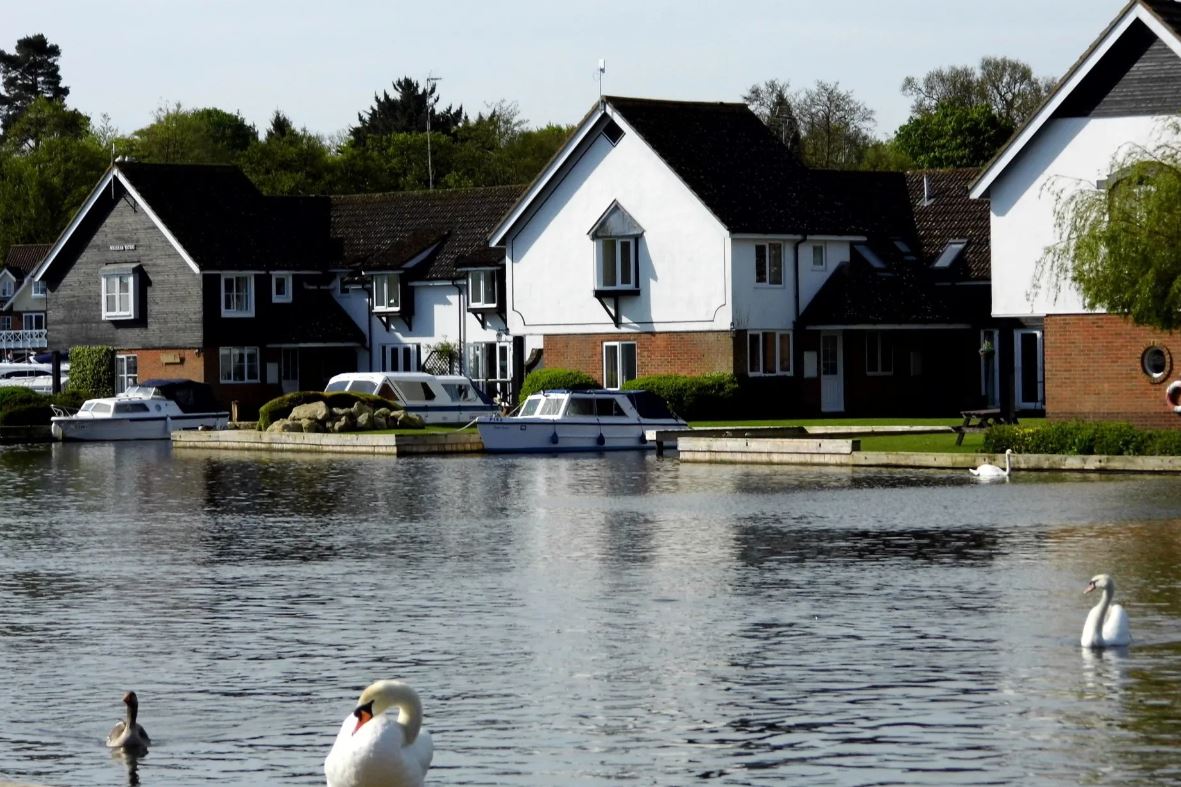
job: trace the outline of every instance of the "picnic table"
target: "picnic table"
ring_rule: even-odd
[[[1007,415],[998,408],[985,408],[987,409],[964,410],[960,412],[963,419],[962,424],[953,428],[957,432],[956,445],[962,445],[965,433],[983,431],[995,424],[1017,423],[1016,416]]]

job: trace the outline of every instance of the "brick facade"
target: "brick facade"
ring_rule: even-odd
[[[1084,419],[1125,421],[1141,427],[1181,428],[1181,418],[1165,404],[1165,389],[1168,383],[1181,377],[1181,334],[1136,326],[1124,318],[1112,315],[1046,316],[1044,330],[1046,416],[1056,420]],[[1157,382],[1142,370],[1142,354],[1152,345],[1164,347],[1170,360],[1168,372]]]
[[[599,381],[603,382],[603,342],[636,342],[638,376],[665,374],[699,375],[716,372],[735,372],[735,339],[726,332],[666,332],[656,333],[561,335],[546,335],[544,339],[545,365],[551,368],[565,368],[583,371]]]

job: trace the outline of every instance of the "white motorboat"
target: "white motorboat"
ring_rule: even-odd
[[[550,452],[638,450],[654,447],[646,432],[658,430],[687,428],[686,422],[672,413],[661,399],[649,391],[595,390],[549,390],[529,396],[516,413],[508,416],[490,416],[478,418],[477,425],[486,452]]]
[[[24,387],[40,393],[51,393],[53,389],[53,368],[51,364],[33,362],[0,362],[0,387]],[[64,386],[68,379],[68,364],[62,364],[61,383]]]
[[[467,424],[479,417],[499,412],[497,406],[466,377],[461,375],[435,375],[418,372],[357,372],[340,374],[331,378],[325,388],[326,392],[339,391],[358,392],[376,395],[395,403],[406,411],[419,417],[427,424]]]
[[[147,380],[113,397],[86,400],[76,413],[68,413],[61,408],[53,407],[57,414],[51,418],[51,430],[55,439],[66,441],[93,441],[167,439],[173,431],[192,429],[217,429],[226,427],[230,413],[219,409],[208,385],[188,380]]]

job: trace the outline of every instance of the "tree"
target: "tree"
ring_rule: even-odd
[[[156,163],[236,163],[243,153],[258,139],[256,130],[239,115],[215,108],[186,110],[178,103],[170,107],[161,107],[156,110],[153,123],[134,132],[131,137],[131,154],[138,160]]]
[[[973,106],[943,105],[933,111],[915,115],[896,131],[894,143],[921,168],[967,167],[985,164],[1013,132],[1013,127],[1004,121],[987,105],[979,104]]]
[[[920,78],[907,76],[902,83],[901,92],[912,98],[912,117],[933,112],[942,107],[967,108],[982,104],[988,106],[1002,122],[1014,128],[1024,122],[1054,87],[1053,78],[1034,76],[1031,66],[1009,57],[983,57],[978,67],[956,66],[934,69]]]
[[[761,84],[754,85],[741,98],[788,149],[794,159],[800,160],[802,153],[802,143],[800,125],[793,106],[788,82],[770,79]]]
[[[1133,148],[1116,157],[1111,171],[1115,173],[1105,188],[1095,189],[1088,183],[1060,183],[1054,187],[1056,242],[1047,248],[1039,263],[1033,290],[1035,294],[1047,278],[1055,294],[1065,281],[1076,285],[1086,307],[1128,316],[1134,323],[1171,331],[1181,328],[1181,144],[1172,142],[1151,149]],[[1174,122],[1172,133],[1181,133]]]
[[[409,77],[403,77],[393,84],[395,94],[392,98],[385,90],[380,97],[375,94],[374,103],[366,112],[358,114],[358,125],[351,128],[349,132],[352,143],[362,147],[372,138],[398,133],[425,132],[427,128],[428,110],[430,114],[430,128],[432,132],[449,136],[464,119],[463,107],[454,108],[449,105],[444,111],[437,108],[439,99],[436,93],[437,83],[429,80],[425,89]]]
[[[61,84],[60,70],[57,61],[61,54],[60,46],[50,43],[42,33],[18,39],[14,52],[0,51],[0,126],[5,134],[13,123],[36,98],[44,97],[64,102],[69,93],[69,88]]]
[[[263,193],[271,195],[300,195],[323,194],[332,191],[336,175],[335,161],[332,149],[322,138],[304,128],[297,129],[283,113],[276,110],[263,140],[255,142],[236,159],[244,172]]]
[[[854,97],[851,91],[841,90],[838,84],[820,81],[813,88],[799,92],[793,105],[800,122],[804,162],[811,166],[832,169],[851,169],[857,167],[865,150],[873,140],[870,133],[874,120],[874,112]]]

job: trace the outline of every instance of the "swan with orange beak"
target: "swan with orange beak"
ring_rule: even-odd
[[[422,727],[422,705],[418,694],[407,684],[393,680],[381,680],[370,685],[362,692],[354,710],[345,719],[324,765],[328,787],[417,787],[423,783],[433,756],[433,743],[429,732]]]

